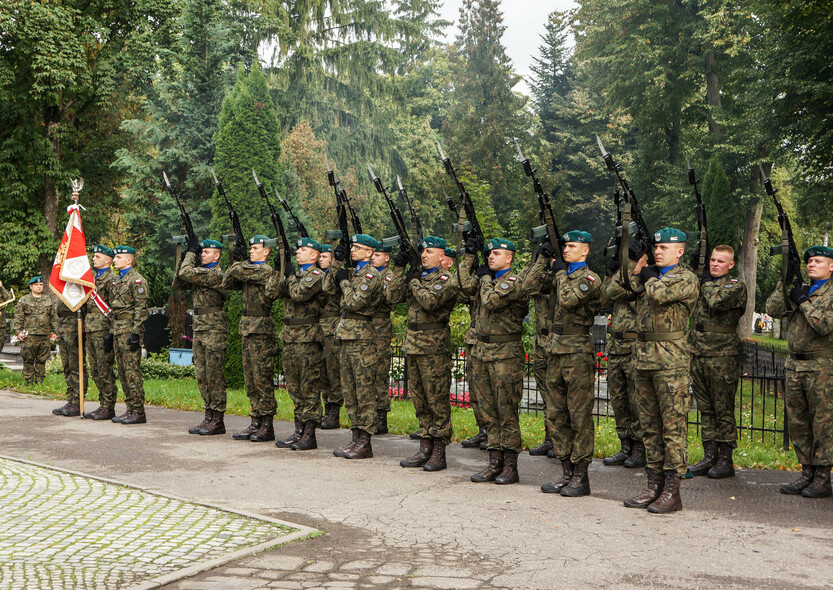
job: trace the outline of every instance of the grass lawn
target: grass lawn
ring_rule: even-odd
[[[792,451],[784,451],[776,440],[769,434],[763,443],[759,434],[755,440],[750,440],[750,434],[742,431],[738,447],[734,455],[734,462],[737,467],[796,470],[800,468]],[[176,380],[145,380],[146,403],[156,406],[201,412],[204,408],[195,380],[191,379]],[[62,375],[47,375],[43,384],[32,386],[26,386],[20,374],[0,369],[0,388],[49,397],[60,400],[65,392],[65,383]],[[405,435],[417,429],[418,424],[411,401],[393,400],[388,420],[390,432]],[[600,458],[614,453],[620,449],[613,419],[604,417],[596,419],[595,457]],[[521,412],[520,423],[524,447],[536,446],[542,442],[544,434],[543,414]],[[477,432],[473,412],[469,409],[452,407],[452,420],[454,431],[454,440],[458,441],[473,435]],[[248,416],[249,404],[243,389],[232,389],[228,391],[227,414]],[[276,393],[278,408],[276,420],[293,420],[292,403],[285,389],[278,389]],[[696,426],[689,426],[690,463],[694,463],[702,457],[702,447]],[[86,402],[98,400],[98,392],[91,380]],[[342,407],[341,424],[344,429],[350,425],[346,412]],[[123,402],[120,384],[118,402]]]

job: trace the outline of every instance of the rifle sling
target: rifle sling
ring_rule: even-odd
[[[666,341],[677,340],[685,337],[685,331],[679,330],[680,331],[666,332],[655,332],[651,333],[647,332],[637,332],[637,338],[639,342],[649,342]]]
[[[620,239],[619,253],[619,264],[620,282],[628,291],[633,292],[633,288],[628,275],[629,265],[629,227],[631,219],[631,201],[625,196],[625,206],[622,215],[622,223],[621,227],[622,235]]]

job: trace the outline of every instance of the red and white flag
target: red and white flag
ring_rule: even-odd
[[[73,204],[68,207],[67,211],[70,217],[52,267],[49,281],[50,287],[62,302],[73,311],[78,310],[95,291],[95,280],[86,249],[86,244],[81,221],[79,205]]]

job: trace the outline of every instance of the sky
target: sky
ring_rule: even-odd
[[[555,10],[568,10],[576,6],[572,0],[503,0],[502,5],[503,16],[506,29],[502,41],[517,73],[527,78],[531,75],[530,67],[534,56],[538,56],[538,50],[548,15]],[[447,29],[447,41],[452,42],[459,32],[456,23],[459,17],[459,9],[464,0],[445,0],[441,13],[443,18],[456,24]],[[525,82],[521,82],[515,89],[526,94],[529,88]]]

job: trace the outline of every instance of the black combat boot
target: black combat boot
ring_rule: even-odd
[[[343,458],[347,452],[352,450],[358,442],[359,438],[360,429],[356,428],[351,428],[351,433],[352,437],[350,442],[344,447],[337,449],[333,450],[334,456],[341,457]]]
[[[277,440],[274,445],[279,448],[292,448],[292,445],[299,441],[303,432],[304,428],[303,423],[299,419],[295,418],[294,424],[295,428],[294,432],[287,438],[283,440]]]
[[[573,465],[570,459],[568,458],[562,460],[562,478],[554,483],[546,483],[541,486],[541,491],[545,493],[559,493],[568,484],[572,477],[573,473]]]
[[[204,411],[204,418],[199,424],[188,429],[188,434],[199,434],[199,431],[205,429],[213,417],[212,410],[206,408]]]
[[[719,442],[717,451],[719,456],[715,464],[707,473],[708,478],[720,479],[732,477],[736,474],[733,465],[733,449],[730,443]]]
[[[80,407],[78,403],[74,404],[68,403],[63,406],[59,408],[52,410],[52,414],[68,417],[73,417],[80,416]]]
[[[809,498],[822,498],[832,496],[830,474],[831,466],[827,466],[816,466],[812,483],[801,491],[801,496]]]
[[[481,443],[487,441],[487,435],[484,429],[480,428],[477,434],[467,439],[461,440],[461,446],[465,448],[474,448],[479,447]]]
[[[127,412],[118,418],[119,423],[127,425],[134,424],[143,424],[147,422],[146,415],[144,412],[136,412],[132,410],[128,410]]]
[[[251,441],[251,435],[255,433],[260,427],[262,419],[262,417],[252,416],[250,425],[242,431],[233,434],[233,440],[240,440]]]
[[[529,454],[532,456],[545,456],[553,449],[553,445],[549,433],[548,428],[545,428],[545,437],[543,441],[539,446],[529,449]]]
[[[447,468],[445,448],[447,447],[442,440],[435,438],[433,442],[433,449],[430,458],[423,468],[424,471],[433,472],[443,470]]]
[[[622,465],[626,468],[642,468],[646,466],[646,460],[645,447],[643,441],[633,441],[630,456]]]
[[[664,485],[664,474],[660,471],[646,468],[647,479],[646,486],[640,493],[635,496],[624,501],[624,507],[645,509],[660,497],[662,493]]]
[[[704,456],[702,460],[693,465],[689,466],[689,471],[695,476],[700,476],[707,475],[708,471],[714,466],[717,461],[717,446],[715,441],[703,441]]]
[[[657,500],[656,500],[647,507],[648,512],[659,514],[666,514],[683,509],[681,499],[679,492],[681,480],[673,469],[665,472],[665,477],[662,492]]]
[[[414,431],[409,434],[409,438],[413,440],[420,440],[421,436],[420,435],[420,431]]]
[[[479,472],[471,476],[471,481],[477,483],[490,482],[495,480],[502,472],[504,468],[504,453],[498,450],[489,450],[489,462],[488,466]]]
[[[216,435],[225,434],[226,430],[224,424],[224,412],[216,411],[212,411],[212,419],[206,426],[197,433],[200,435]]]
[[[364,459],[373,457],[373,453],[371,443],[371,434],[360,429],[359,438],[355,446],[344,454],[344,458],[349,459]]]
[[[377,422],[376,427],[375,434],[384,434],[388,433],[388,425],[387,421],[388,411],[383,409],[377,409]]]
[[[275,439],[273,424],[273,416],[262,416],[260,428],[256,432],[251,435],[250,440],[253,442],[262,442],[271,441]]]
[[[400,461],[400,466],[406,468],[414,468],[423,467],[429,460],[433,451],[434,443],[433,439],[427,438],[422,438],[420,442],[419,448],[415,454],[407,458]]]
[[[97,420],[108,420],[112,419],[115,415],[114,409],[103,406],[100,406],[98,409],[92,412],[85,412],[84,417],[88,419]]]
[[[56,408],[52,410],[52,414],[62,416],[64,415],[64,411],[69,408],[71,404],[67,402],[62,406],[58,408]]]
[[[789,495],[800,495],[803,490],[811,484],[814,478],[815,471],[815,467],[811,465],[802,465],[802,471],[800,477],[796,480],[788,484],[785,484],[780,487],[780,492]]]
[[[620,438],[621,444],[620,451],[613,455],[603,459],[603,464],[607,466],[618,466],[623,465],[626,460],[630,457],[632,450],[632,445],[633,441],[628,437]]]
[[[495,483],[501,485],[513,484],[519,482],[519,476],[517,467],[518,453],[512,450],[506,450],[503,452],[504,462],[504,467],[500,474],[495,479]]]
[[[294,450],[311,450],[317,448],[316,431],[316,425],[314,421],[310,420],[305,423],[302,434],[298,441],[292,444],[291,449]]]
[[[321,424],[321,429],[335,429],[339,428],[340,405],[336,403],[327,403],[325,406],[325,412]]]
[[[585,461],[581,461],[574,466],[572,476],[567,485],[560,490],[560,495],[568,497],[577,497],[590,495],[590,489],[588,471],[589,462]]]

